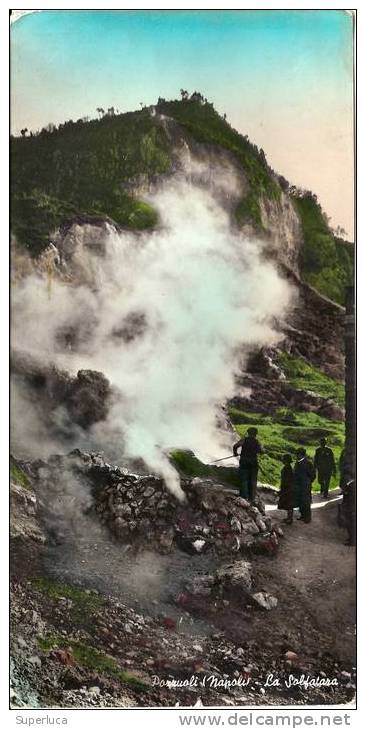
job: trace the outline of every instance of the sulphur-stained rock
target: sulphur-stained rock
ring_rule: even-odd
[[[196,575],[184,583],[185,594],[193,596],[204,596],[223,599],[232,596],[238,600],[246,602],[252,590],[252,567],[250,563],[241,559],[236,562],[224,565],[211,574]]]

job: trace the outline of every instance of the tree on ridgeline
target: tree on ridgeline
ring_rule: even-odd
[[[200,103],[204,103],[204,98],[202,94],[199,92],[195,91],[191,94],[190,99],[192,101],[197,101]]]

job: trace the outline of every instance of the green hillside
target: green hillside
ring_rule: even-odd
[[[173,145],[160,121],[146,109],[118,115],[109,113],[96,120],[68,121],[56,128],[51,125],[38,133],[11,139],[11,217],[12,231],[20,244],[35,256],[45,249],[53,232],[74,219],[111,219],[120,226],[135,230],[153,228],[159,223],[156,211],[132,192],[140,184],[172,171]],[[352,282],[352,248],[333,235],[315,198],[310,192],[302,196],[282,178],[276,176],[267,163],[264,152],[235,130],[202,95],[196,92],[189,98],[185,92],[180,101],[158,100],[157,111],[176,120],[193,140],[223,148],[235,156],[245,172],[251,191],[238,203],[235,213],[238,226],[248,222],[260,231],[262,224],[259,202],[261,198],[279,200],[282,187],[292,195],[303,227],[304,245],[301,266],[303,277],[318,290],[342,304],[344,287]]]
[[[141,175],[157,176],[170,170],[170,155],[167,140],[162,128],[156,125],[147,110],[116,116],[107,116],[101,119],[87,122],[67,122],[54,130],[44,130],[36,136],[12,139],[12,229],[18,239],[35,256],[47,246],[50,233],[59,226],[78,216],[108,217],[123,226],[134,229],[153,227],[157,221],[157,215],[151,207],[130,194],[130,181],[139,179]]]
[[[344,288],[353,284],[354,252],[352,245],[339,238],[330,230],[320,205],[314,195],[308,192],[300,196],[295,192],[292,196],[302,224],[304,240],[304,244],[300,261],[300,269],[304,280],[321,293],[340,304],[344,306]]]
[[[314,412],[306,412],[280,406],[273,415],[268,415],[258,412],[249,412],[232,407],[228,407],[228,414],[231,422],[239,437],[243,437],[251,425],[258,429],[258,437],[264,449],[264,453],[260,459],[259,481],[279,487],[280,476],[283,465],[282,456],[287,453],[295,459],[297,449],[301,446],[305,447],[309,456],[313,458],[320,439],[326,436],[328,444],[333,450],[337,466],[337,474],[331,478],[331,488],[337,488],[339,484],[339,458],[344,445],[344,421],[331,420]],[[344,386],[302,360],[282,353],[281,358],[281,367],[285,372],[288,380],[295,389],[309,389],[321,396],[333,398],[341,404],[344,403]],[[221,463],[216,466],[202,463],[191,451],[172,451],[171,456],[172,462],[182,475],[188,477],[195,476],[214,479],[235,487],[239,485],[238,468]],[[319,491],[319,483],[315,481],[312,488],[314,492]]]

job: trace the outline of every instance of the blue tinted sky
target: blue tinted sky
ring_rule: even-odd
[[[334,225],[341,224],[352,233],[352,18],[344,11],[43,11],[25,16],[12,25],[12,126],[16,133],[24,126],[36,130],[48,123],[95,114],[95,108],[113,106],[123,111],[139,108],[139,103],[154,103],[159,95],[168,98],[178,97],[180,88],[200,91],[211,100],[220,112],[226,112],[230,122],[265,150],[271,164],[295,183],[311,188],[318,194]]]

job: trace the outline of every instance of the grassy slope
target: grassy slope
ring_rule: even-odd
[[[39,647],[46,652],[57,649],[66,649],[70,651],[75,663],[85,668],[102,675],[114,677],[123,684],[132,685],[136,688],[142,690],[146,688],[145,684],[131,674],[121,669],[116,659],[102,651],[95,648],[91,643],[95,641],[94,633],[96,623],[95,616],[102,611],[106,601],[99,595],[86,591],[64,582],[44,577],[39,577],[32,580],[34,589],[44,594],[52,605],[57,609],[57,604],[60,599],[66,599],[70,601],[69,616],[78,635],[81,629],[88,635],[90,642],[76,640],[57,633],[50,633],[37,637]]]
[[[342,422],[334,422],[311,413],[288,412],[290,424],[285,423],[286,417],[281,407],[274,418],[258,415],[257,421],[253,414],[239,413],[231,413],[231,418],[236,430],[240,436],[244,435],[249,425],[254,423],[258,430],[258,437],[265,449],[265,453],[260,460],[264,473],[259,474],[260,480],[279,486],[280,474],[282,466],[281,457],[286,453],[290,453],[294,458],[296,450],[300,445],[306,447],[308,453],[312,458],[319,443],[319,438],[323,436],[327,437],[329,445],[332,449],[338,463],[344,440],[344,426]],[[332,478],[331,487],[337,487],[339,478]],[[320,490],[316,481],[313,486],[314,491]]]
[[[295,389],[312,391],[323,397],[332,399],[344,408],[345,396],[344,385],[321,372],[319,369],[305,361],[303,358],[291,356],[283,351],[279,357],[279,364],[289,382]]]
[[[260,460],[263,471],[259,473],[259,480],[279,487],[282,457],[286,452],[294,456],[297,448],[301,446],[306,447],[308,454],[313,457],[321,437],[325,436],[335,455],[337,465],[341,451],[344,446],[344,423],[331,420],[310,412],[301,412],[286,408],[279,408],[273,417],[239,410],[235,408],[229,408],[229,417],[239,437],[243,436],[252,424],[258,428],[258,437],[266,452]],[[292,385],[297,389],[311,390],[324,397],[331,397],[341,404],[344,404],[344,387],[339,383],[324,375],[318,370],[302,360],[282,353],[280,364]],[[175,451],[172,455],[172,461],[181,473],[188,476],[198,476],[216,479],[225,483],[238,486],[237,470],[233,468],[208,466],[202,463],[190,452]],[[339,475],[331,479],[331,488],[338,487]],[[314,481],[313,490],[319,491],[318,483]]]
[[[27,490],[31,491],[33,490],[31,486],[28,478],[21,468],[18,465],[11,457],[10,468],[10,477],[13,482],[18,485],[21,486]]]
[[[190,477],[196,477],[212,479],[232,486],[239,487],[237,469],[232,467],[218,466],[212,466],[202,463],[191,451],[185,451],[177,450],[171,452],[170,457],[173,464],[183,476]]]
[[[36,255],[47,246],[50,234],[56,228],[77,215],[112,218],[118,224],[134,229],[152,228],[157,222],[156,212],[148,205],[130,194],[129,181],[166,173],[170,168],[170,155],[166,136],[146,110],[128,114],[82,123],[67,123],[53,132],[42,132],[37,136],[12,139],[12,229],[20,242]]]
[[[344,305],[345,287],[353,285],[354,254],[353,247],[334,235],[328,226],[321,208],[315,197],[309,193],[301,197],[294,195],[293,199],[302,224],[304,240],[304,244],[300,261],[300,268],[303,278],[318,291],[339,304]]]

